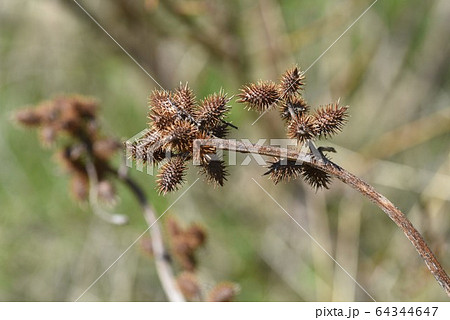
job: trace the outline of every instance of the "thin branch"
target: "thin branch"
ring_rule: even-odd
[[[109,212],[102,209],[98,202],[98,176],[97,171],[93,163],[88,158],[86,165],[86,170],[88,175],[89,181],[89,204],[93,212],[102,219],[109,223],[116,225],[123,225],[127,224],[129,220],[127,216],[122,214]]]
[[[151,239],[156,268],[160,281],[169,301],[176,302],[184,302],[185,300],[183,295],[179,289],[176,283],[175,277],[169,257],[164,245],[161,229],[157,221],[156,215],[153,209],[149,203],[145,194],[142,188],[122,170],[117,171],[109,167],[108,171],[128,186],[135,196],[143,210],[145,219],[149,227],[149,231]]]
[[[411,242],[424,261],[426,265],[437,281],[450,298],[450,279],[446,272],[441,265],[434,254],[428,246],[422,236],[409,220],[404,213],[396,207],[384,196],[378,192],[370,185],[346,170],[334,164],[326,164],[320,161],[316,161],[310,154],[303,153],[293,150],[270,146],[262,146],[245,143],[232,140],[214,139],[196,140],[194,144],[205,146],[212,146],[222,150],[235,151],[243,153],[252,153],[261,155],[285,158],[295,161],[304,162],[334,176],[346,184],[350,186],[372,201],[389,216],[404,233]]]

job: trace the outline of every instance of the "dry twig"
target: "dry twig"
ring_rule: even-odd
[[[270,146],[262,146],[229,140],[217,139],[210,139],[208,140],[195,140],[199,147],[200,142],[203,147],[207,146],[214,147],[221,150],[235,151],[243,153],[250,153],[268,156],[285,158],[292,161],[296,161],[306,163],[314,167],[330,174],[356,190],[369,199],[374,203],[388,215],[404,233],[411,242],[424,261],[426,265],[437,281],[450,298],[450,279],[446,272],[441,265],[434,254],[426,243],[419,231],[413,225],[402,211],[401,211],[390,201],[384,196],[375,190],[375,188],[341,167],[334,165],[326,164],[320,161],[316,161],[310,154],[303,153],[293,150]]]

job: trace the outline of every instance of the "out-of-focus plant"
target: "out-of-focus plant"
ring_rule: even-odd
[[[332,147],[317,147],[313,141],[333,136],[341,131],[348,118],[348,106],[340,106],[339,102],[320,107],[311,113],[311,108],[303,98],[301,93],[304,88],[304,74],[296,66],[284,72],[278,84],[271,81],[261,81],[243,86],[237,102],[245,104],[250,109],[265,113],[278,105],[281,119],[285,121],[288,137],[297,141],[296,148],[287,149],[269,146],[262,146],[225,139],[229,127],[236,127],[225,119],[229,110],[227,94],[222,91],[211,95],[199,102],[188,85],[181,85],[173,91],[156,90],[150,95],[149,128],[146,134],[132,143],[127,143],[127,150],[133,159],[160,167],[157,181],[159,192],[163,194],[176,190],[183,182],[188,162],[192,160],[200,167],[200,173],[205,174],[207,181],[222,186],[227,175],[224,161],[215,155],[219,149],[274,157],[267,173],[275,184],[282,180],[294,179],[300,176],[315,189],[328,188],[332,177],[337,178],[374,202],[400,227],[425,262],[428,268],[445,291],[450,297],[450,279],[421,235],[404,214],[386,198],[365,182],[331,161],[323,152],[336,152]],[[117,143],[106,143],[99,133],[95,118],[96,108],[91,100],[75,97],[58,99],[40,106],[35,110],[25,110],[18,113],[17,118],[22,124],[41,127],[41,136],[46,144],[51,144],[59,133],[67,133],[76,141],[64,147],[62,155],[63,162],[72,172],[81,175],[98,189],[98,181],[104,181],[105,174],[112,174],[126,183],[136,195],[143,208],[152,238],[151,252],[155,255],[157,269],[164,288],[170,300],[181,301],[185,298],[192,300],[201,300],[204,295],[193,272],[196,266],[195,252],[205,241],[205,231],[196,225],[184,229],[174,220],[168,220],[168,231],[171,242],[171,252],[185,272],[179,275],[176,285],[174,274],[154,212],[140,187],[123,172],[111,169],[108,159],[117,149]],[[238,291],[236,285],[221,283],[210,292],[207,299],[213,301],[230,301]],[[301,151],[305,145],[308,151]]]
[[[114,138],[103,135],[100,131],[100,127],[97,119],[99,106],[95,100],[79,96],[57,98],[40,104],[34,108],[24,109],[16,113],[16,121],[25,126],[38,128],[43,146],[47,147],[54,147],[57,160],[68,172],[71,176],[71,191],[75,199],[79,201],[89,201],[94,212],[110,223],[121,225],[128,221],[127,216],[120,214],[111,213],[103,209],[97,200],[112,206],[116,203],[117,197],[113,182],[114,178],[124,183],[134,193],[143,209],[145,218],[149,226],[150,240],[147,244],[146,251],[151,253],[154,258],[159,277],[166,295],[170,301],[201,300],[199,281],[193,273],[196,266],[195,252],[204,242],[206,238],[206,233],[202,227],[194,225],[185,230],[172,218],[168,220],[168,230],[171,247],[167,249],[154,211],[143,190],[134,180],[129,177],[123,168],[115,169],[110,160],[121,150],[122,144]],[[212,301],[231,301],[238,291],[217,287],[212,292]],[[172,263],[172,256],[174,256],[184,272],[176,279]],[[198,292],[193,295],[192,290]]]

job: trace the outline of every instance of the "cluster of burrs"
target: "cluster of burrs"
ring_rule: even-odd
[[[154,165],[160,165],[157,182],[159,192],[165,194],[178,189],[183,182],[187,168],[187,162],[193,159],[193,144],[195,139],[225,138],[228,132],[228,128],[233,125],[224,120],[229,110],[228,104],[230,100],[224,92],[215,93],[198,102],[193,92],[187,85],[181,85],[173,91],[157,90],[152,92],[149,98],[149,129],[146,134],[131,145],[131,155],[136,160]],[[223,185],[227,175],[224,161],[217,158],[215,148],[205,146],[200,149],[200,173],[205,175],[207,181],[217,185]]]
[[[241,90],[238,102],[245,103],[248,109],[260,112],[265,112],[276,107],[279,109],[281,118],[285,121],[287,129],[287,138],[298,140],[298,147],[307,144],[315,160],[322,161],[326,164],[332,164],[324,155],[322,151],[330,151],[334,152],[334,148],[326,147],[316,148],[312,141],[332,136],[340,132],[347,120],[347,106],[340,106],[338,102],[329,104],[325,106],[321,106],[311,113],[311,108],[303,98],[301,93],[305,84],[305,76],[296,66],[284,72],[278,84],[271,81],[262,81],[244,86]],[[268,173],[275,184],[283,180],[288,180],[303,176],[304,180],[315,188],[328,188],[331,178],[329,174],[306,163],[297,164],[296,162],[285,159],[275,158],[269,167]]]
[[[224,92],[215,93],[198,102],[188,84],[180,86],[173,91],[159,90],[153,91],[149,99],[150,108],[148,116],[149,120],[149,129],[144,136],[131,144],[131,154],[134,159],[142,162],[160,166],[157,182],[160,193],[164,194],[178,189],[185,179],[188,161],[193,159],[193,147],[195,139],[225,138],[230,126],[236,128],[224,119],[230,108],[228,104],[230,100]],[[320,107],[311,114],[310,107],[301,95],[305,82],[305,77],[296,66],[283,73],[279,83],[268,81],[261,81],[243,86],[237,103],[245,103],[248,109],[264,112],[278,106],[281,118],[286,122],[288,138],[296,139],[299,146],[307,144],[315,160],[331,164],[322,152],[335,149],[322,147],[316,148],[313,141],[318,139],[327,138],[341,131],[347,119],[347,106],[339,106],[339,102]],[[303,176],[304,180],[317,189],[323,187],[327,188],[332,178],[329,174],[306,163],[299,163],[285,159],[275,158],[271,164],[267,173],[275,183]],[[208,182],[222,186],[227,176],[225,162],[216,156],[216,148],[204,145],[200,151],[200,173],[205,175]]]
[[[113,204],[116,199],[116,192],[109,173],[109,163],[114,154],[122,148],[121,143],[113,138],[105,136],[100,132],[97,116],[99,106],[95,100],[80,96],[72,96],[68,97],[60,97],[53,100],[44,102],[35,107],[21,110],[16,113],[16,119],[20,124],[30,127],[35,127],[39,129],[42,144],[47,147],[55,145],[55,141],[59,138],[64,142],[63,146],[57,146],[56,156],[60,163],[71,175],[71,187],[72,195],[78,200],[82,201],[87,200],[90,187],[90,181],[87,167],[88,161],[95,169],[97,182],[95,190],[99,199],[107,203]]]

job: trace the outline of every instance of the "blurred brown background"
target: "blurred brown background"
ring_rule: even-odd
[[[88,207],[77,205],[67,191],[67,177],[56,165],[49,152],[40,148],[35,134],[19,128],[10,121],[13,110],[63,94],[78,93],[95,97],[101,101],[103,126],[107,132],[125,140],[146,127],[147,95],[157,86],[72,0],[2,0],[0,7],[0,301],[33,301],[74,300],[127,248],[146,227],[138,207],[127,190],[119,188],[122,200],[115,210],[130,215],[130,224],[122,227],[108,225],[93,215]],[[446,269],[450,271],[450,102],[449,90],[450,72],[450,1],[390,0],[379,0],[329,51],[308,70],[305,97],[313,107],[340,99],[350,106],[351,118],[343,133],[325,144],[334,146],[338,151],[333,160],[370,183],[402,209],[422,233]],[[263,174],[265,170],[254,163],[246,167],[232,167],[226,186],[215,190],[200,181],[167,213],[187,222],[201,222],[209,232],[208,243],[199,255],[202,286],[210,287],[222,279],[240,283],[239,301],[370,301],[369,297],[254,183],[253,177],[378,301],[446,301],[446,296],[404,235],[383,212],[350,188],[335,180],[330,190],[316,192],[299,181],[274,186]],[[156,0],[79,0],[80,4],[165,88],[170,89],[187,80],[199,98],[222,88],[232,96],[243,83],[260,79],[276,80],[285,69],[296,63],[304,70],[373,2],[352,0],[332,1],[262,0],[258,1]],[[160,301],[165,299],[155,272],[152,259],[144,256],[137,244],[82,299],[90,301]],[[234,103],[230,118],[240,129],[231,133],[232,138],[284,138],[284,128],[276,112],[268,113],[252,126],[258,115]],[[145,186],[160,214],[184,191],[162,198],[154,190],[154,178],[132,169],[131,174]],[[187,185],[195,180],[195,170],[191,170]]]

